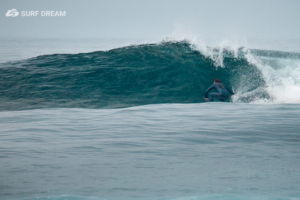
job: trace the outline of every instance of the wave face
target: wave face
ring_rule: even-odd
[[[236,102],[253,103],[257,102],[300,103],[299,91],[300,65],[300,54],[274,51],[258,50],[247,50],[243,48],[233,51],[228,48],[207,49],[207,53],[198,49],[187,41],[176,42],[168,41],[155,44],[147,44],[123,47],[107,51],[99,51],[90,53],[45,55],[19,61],[0,64],[0,110],[16,110],[40,108],[74,107],[81,108],[114,108],[148,104],[169,103],[191,103],[204,102],[204,92],[212,84],[214,79],[218,78],[237,93],[229,101]],[[285,96],[277,93],[277,89],[282,91]]]

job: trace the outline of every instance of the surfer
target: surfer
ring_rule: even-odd
[[[212,85],[206,90],[205,95],[205,100],[209,101],[213,101],[215,99],[213,99],[214,97],[219,98],[220,101],[225,102],[225,101],[229,96],[230,94],[234,94],[231,90],[226,87],[223,83],[221,83],[220,79],[216,78],[214,81],[214,84]],[[209,98],[207,98],[208,94],[213,88],[219,92],[214,92],[209,94]]]

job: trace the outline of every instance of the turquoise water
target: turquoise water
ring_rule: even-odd
[[[300,98],[299,53],[291,52],[247,49],[243,47],[236,49],[209,48],[205,51],[186,41],[169,41],[161,43],[136,45],[109,50],[77,54],[52,54],[0,63],[0,70],[0,199],[28,200],[39,199],[61,200],[144,199],[200,200],[223,199],[300,199],[300,189],[300,130],[299,124],[300,114]],[[204,102],[204,92],[216,76],[237,92],[226,103],[214,102]]]
[[[197,50],[196,46],[186,41],[171,41],[152,44],[133,45],[114,49],[107,51],[97,51],[88,53],[70,54],[59,54],[45,55],[17,61],[13,61],[0,64],[0,97],[1,103],[0,110],[17,110],[43,108],[115,108],[150,104],[171,103],[197,103],[204,102],[204,93],[216,77],[235,90],[236,96],[227,101],[245,103],[259,103],[264,102],[271,103],[300,103],[300,83],[299,79],[300,53],[262,50],[253,50],[242,47],[235,50],[212,48],[204,52]]]
[[[256,197],[271,199],[292,199],[299,196],[300,176],[299,170],[300,152],[299,148],[300,140],[299,127],[300,109],[299,105],[258,105],[219,103],[197,104],[168,104],[150,105],[119,109],[43,109],[7,112],[1,112],[1,199],[27,198],[32,199],[39,197],[54,199],[84,199],[92,196],[98,199],[163,199],[167,198],[194,199],[222,199],[238,199],[242,198],[258,199]],[[69,196],[62,197],[57,194]]]

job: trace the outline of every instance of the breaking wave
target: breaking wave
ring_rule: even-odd
[[[235,103],[300,103],[300,54],[287,52],[249,49],[240,47],[234,49],[229,47],[215,48],[200,48],[188,41],[173,41],[169,40],[154,44],[133,45],[114,49],[107,51],[98,51],[89,53],[44,55],[15,62],[0,63],[0,110],[16,110],[42,108],[73,107],[82,108],[114,108],[148,104],[171,103],[199,103],[204,102],[204,92],[213,82],[214,78],[219,78],[225,84],[233,89],[235,93],[229,101]]]

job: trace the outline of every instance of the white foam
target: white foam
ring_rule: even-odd
[[[241,98],[250,97],[252,99],[250,103],[259,104],[268,104],[272,103],[279,104],[286,104],[290,103],[295,104],[300,104],[300,59],[282,58],[268,58],[259,56],[255,56],[250,53],[247,40],[245,37],[237,37],[223,40],[207,41],[202,40],[200,35],[197,35],[190,31],[185,30],[182,26],[178,26],[168,39],[170,39],[178,41],[187,40],[198,50],[205,56],[209,57],[213,60],[216,67],[224,67],[223,61],[224,59],[224,50],[230,51],[235,56],[233,57],[238,58],[238,54],[241,50],[244,53],[245,57],[249,63],[255,65],[261,72],[266,85],[258,88],[252,92],[247,92],[247,86],[240,85],[233,89],[237,94],[232,96],[232,102],[241,102]],[[270,99],[257,94],[262,93],[263,90],[268,93]]]
[[[267,85],[266,89],[272,100],[271,103],[277,103],[281,104],[290,103],[296,103],[296,104],[300,103],[300,59],[277,58],[267,59],[268,62],[264,59],[259,60],[259,58],[255,58],[256,62],[254,62],[256,66],[260,69],[263,75]],[[253,62],[253,57],[248,61]]]
[[[224,67],[223,61],[224,57],[223,55],[224,51],[225,50],[230,51],[237,59],[239,51],[243,51],[245,52],[249,50],[245,48],[247,45],[247,39],[244,37],[234,37],[228,38],[221,40],[205,40],[201,39],[201,35],[193,33],[192,31],[181,25],[177,25],[173,33],[168,36],[167,36],[165,40],[174,41],[183,41],[185,40],[191,43],[195,49],[201,52],[204,56],[209,57],[213,60],[216,67]]]

